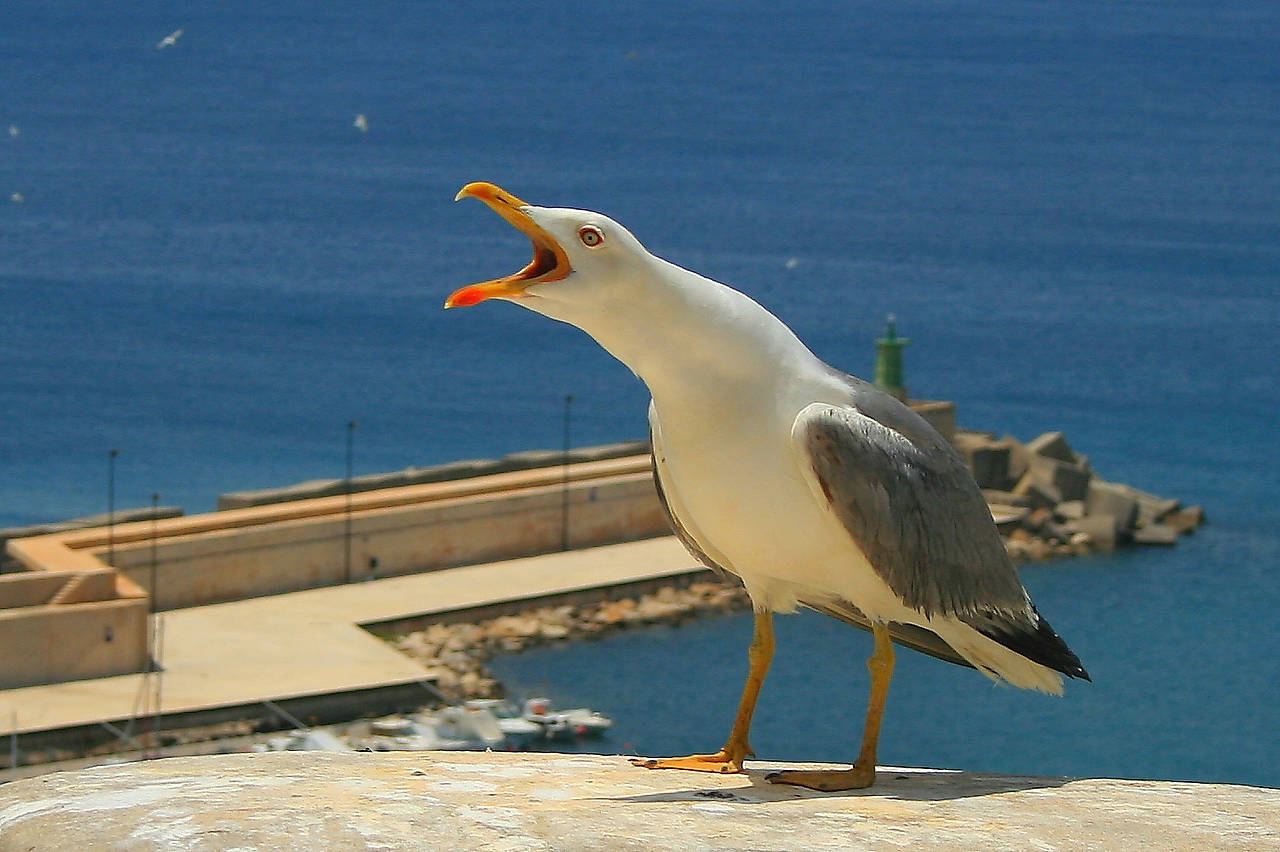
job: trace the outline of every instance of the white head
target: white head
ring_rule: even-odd
[[[812,358],[787,327],[744,294],[651,255],[625,228],[602,214],[574,209],[533,207],[491,183],[469,183],[456,198],[477,197],[532,240],[534,257],[524,269],[504,277],[464,287],[449,295],[444,307],[471,306],[490,299],[502,299],[580,328],[645,380],[652,390],[674,376],[682,380],[700,370],[721,380],[736,374],[750,375],[757,362],[774,363],[786,352]]]
[[[444,307],[470,306],[489,299],[502,299],[591,332],[618,311],[622,318],[630,307],[633,311],[641,289],[653,280],[652,270],[656,260],[627,229],[602,214],[583,210],[532,206],[489,182],[468,183],[456,198],[473,197],[483,201],[533,242],[533,258],[525,268],[513,274],[461,288],[449,296]]]

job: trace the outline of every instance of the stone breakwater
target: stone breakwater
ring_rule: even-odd
[[[1120,483],[1105,480],[1093,468],[1088,458],[1074,450],[1061,432],[1047,432],[1026,443],[1009,436],[999,438],[990,433],[960,431],[953,439],[988,501],[1011,556],[1018,562],[1107,551],[1131,545],[1175,545],[1180,535],[1189,534],[1206,521],[1202,507],[1184,506],[1176,499],[1160,497]]]
[[[625,629],[662,623],[678,623],[692,618],[744,609],[751,605],[743,587],[718,580],[699,580],[687,586],[668,585],[638,597],[626,597],[583,606],[547,606],[516,615],[506,615],[473,623],[437,623],[390,639],[397,649],[422,663],[442,694],[452,701],[505,696],[505,689],[485,666],[495,654],[516,652],[541,645],[605,636]]]
[[[1103,479],[1093,469],[1087,457],[1075,452],[1061,432],[1048,432],[1027,443],[989,433],[959,431],[954,440],[986,497],[1011,558],[1019,563],[1105,552],[1131,545],[1174,545],[1181,535],[1191,533],[1205,521],[1203,509]],[[671,585],[640,597],[611,600],[588,606],[546,606],[517,615],[508,615],[474,623],[435,624],[390,639],[396,648],[422,663],[443,694],[452,701],[505,696],[505,690],[485,665],[494,654],[518,652],[534,646],[598,637],[637,626],[673,622],[750,607],[745,590],[731,578],[713,578],[683,587]]]

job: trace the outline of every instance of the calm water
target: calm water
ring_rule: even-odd
[[[488,178],[537,203],[595,207],[622,220],[657,253],[742,288],[775,310],[826,360],[865,375],[887,312],[911,339],[907,378],[916,394],[957,400],[964,423],[1025,437],[1060,427],[1105,475],[1208,506],[1213,526],[1176,548],[1029,569],[1026,583],[1096,677],[1060,701],[998,689],[925,659],[902,661],[883,747],[887,761],[1009,770],[1220,779],[1280,785],[1276,663],[1280,506],[1275,452],[1280,274],[1280,9],[1248,2],[1091,3],[873,2],[859,5],[653,2],[626,9],[496,3],[276,4],[9,0],[0,50],[0,527],[104,511],[108,450],[117,449],[117,506],[145,506],[153,492],[189,511],[209,510],[220,492],[342,474],[347,421],[355,420],[357,473],[559,445],[563,397],[573,393],[573,443],[598,443],[642,436],[645,390],[581,334],[502,304],[444,314],[439,303],[457,285],[515,269],[528,247],[482,205],[449,202],[463,182]],[[733,618],[510,660],[510,678],[583,699],[620,717],[613,747],[670,752],[719,744],[739,685],[747,622]],[[788,618],[754,742],[763,756],[839,758],[852,752],[863,699],[865,636],[812,617]],[[155,43],[180,27],[183,36],[163,51]]]

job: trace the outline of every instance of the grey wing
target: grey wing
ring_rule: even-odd
[[[733,573],[710,557],[677,516],[668,499],[663,480],[664,465],[660,464],[661,445],[655,430],[651,430],[653,448],[652,469],[657,495],[667,519],[675,535],[695,559],[718,574],[726,581],[738,581]],[[951,663],[972,667],[970,663],[957,653],[943,640],[932,632],[914,625],[894,623],[888,626],[894,642]],[[869,632],[873,629],[871,621],[853,605],[845,601],[825,600],[821,601],[802,601],[804,606]]]
[[[876,571],[905,604],[928,616],[951,616],[1024,657],[1072,677],[1089,679],[1080,661],[1031,603],[999,536],[984,498],[957,452],[930,426],[902,403],[849,376],[850,405],[813,404],[804,409],[793,424],[792,438],[808,463],[818,490]],[[942,659],[950,657],[934,648],[903,642]]]
[[[849,405],[812,404],[801,411],[792,428],[793,441],[815,477],[817,489],[876,571],[906,605],[928,616],[941,615],[962,618],[989,618],[995,615],[1030,625],[1032,621],[1030,602],[995,528],[987,505],[959,455],[924,421],[900,403],[874,390],[855,391]]]

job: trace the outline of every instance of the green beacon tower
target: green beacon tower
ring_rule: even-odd
[[[904,379],[902,350],[911,340],[897,336],[895,326],[896,318],[891,313],[887,319],[887,327],[884,337],[876,340],[877,354],[874,371],[874,385],[905,403],[907,399],[907,390]]]

